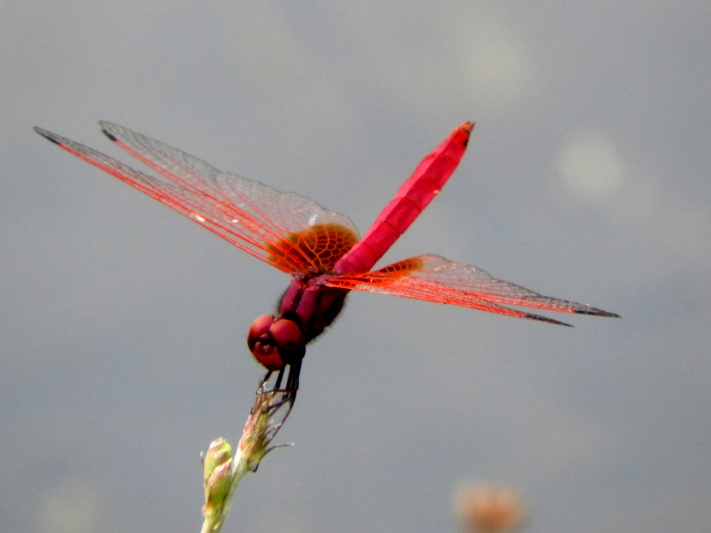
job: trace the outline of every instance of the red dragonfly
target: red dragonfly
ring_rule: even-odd
[[[323,332],[339,314],[349,291],[355,290],[386,294],[464,307],[567,326],[564,322],[507,306],[611,317],[619,315],[579,303],[545,296],[515,284],[495,278],[480,268],[429,254],[412,257],[375,270],[370,270],[440,191],[463,157],[474,123],[463,122],[419,164],[361,239],[353,223],[344,215],[328,210],[306,197],[290,192],[282,192],[261,183],[219,170],[198,158],[127,128],[107,122],[99,122],[102,132],[119,147],[162,175],[161,179],[145,174],[87,146],[40,128],[34,128],[38,133],[65,150],[165,204],[253,256],[292,276],[291,283],[282,296],[275,314],[258,316],[249,329],[247,344],[257,361],[267,369],[266,382],[272,372],[279,371],[275,387],[280,388],[285,369],[289,368],[285,389],[296,391],[306,345]]]

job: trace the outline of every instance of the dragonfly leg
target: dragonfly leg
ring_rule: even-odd
[[[285,367],[282,367],[279,371],[275,384],[272,390],[279,390],[281,386],[281,383],[283,378]]]
[[[259,388],[261,389],[271,376],[273,372],[271,370],[267,372],[261,382]]]
[[[295,392],[298,390],[299,382],[299,377],[301,366],[301,361],[287,365],[286,365],[279,370],[275,381],[273,387],[270,388],[271,391],[280,391],[282,383],[287,366],[289,367],[284,392]],[[268,371],[260,383],[260,389],[264,388],[266,383],[267,383],[273,374],[273,371]]]
[[[286,390],[290,391],[294,391],[294,395],[299,387],[299,378],[301,367],[301,360],[300,360],[289,365],[290,369],[286,385]]]

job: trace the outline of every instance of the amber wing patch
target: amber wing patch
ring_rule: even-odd
[[[331,272],[337,261],[355,245],[359,239],[355,233],[347,228],[338,224],[316,224],[307,230],[291,233],[285,238],[273,244],[268,244],[269,261],[279,268],[283,268],[296,272],[312,274],[322,274]]]
[[[405,259],[382,268],[373,273],[379,275],[371,281],[385,284],[388,282],[406,275],[413,271],[420,270],[424,264],[419,257],[412,257],[414,258]]]
[[[393,283],[400,278],[410,275],[414,271],[420,271],[423,267],[423,260],[419,257],[413,257],[389,265],[375,271],[340,275],[330,279],[328,285],[348,289],[372,290],[370,288],[377,287],[383,288]]]

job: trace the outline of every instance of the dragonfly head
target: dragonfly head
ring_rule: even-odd
[[[299,362],[305,354],[305,340],[301,328],[297,322],[289,318],[278,318],[271,315],[262,315],[253,322],[248,333],[247,342],[249,348],[256,360],[269,371],[281,370],[284,366]]]

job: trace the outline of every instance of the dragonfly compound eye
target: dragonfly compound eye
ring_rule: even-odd
[[[271,371],[279,370],[283,368],[285,364],[280,354],[274,339],[270,331],[270,329],[274,323],[274,317],[270,315],[262,315],[253,322],[248,333],[247,342],[249,348],[256,360],[263,366]]]
[[[303,332],[297,323],[289,319],[281,319],[273,322],[270,328],[270,333],[285,364],[292,364],[301,360],[305,353],[305,342]]]

